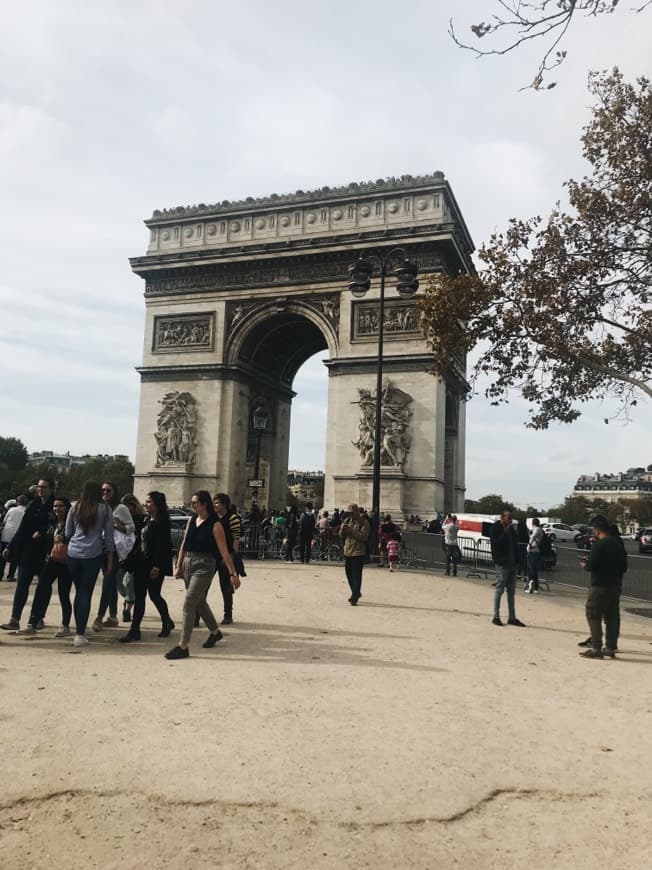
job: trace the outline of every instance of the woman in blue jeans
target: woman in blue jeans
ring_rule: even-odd
[[[89,480],[84,486],[79,501],[73,504],[66,520],[65,535],[68,540],[68,567],[76,592],[73,606],[76,626],[76,631],[73,646],[82,647],[88,643],[86,632],[92,597],[97,577],[105,559],[105,570],[112,573],[114,560],[114,537],[113,510],[102,499],[102,490],[99,483]]]
[[[92,626],[93,630],[97,632],[101,631],[103,627],[115,627],[119,626],[118,615],[118,594],[117,581],[118,561],[115,557],[109,565],[105,548],[103,566],[102,564],[103,577],[101,593],[97,616]],[[120,502],[118,487],[111,481],[104,481],[101,487],[102,499],[104,503],[112,512],[114,527],[125,533],[133,533],[134,529],[132,519],[128,508]],[[107,609],[109,616],[104,619]]]

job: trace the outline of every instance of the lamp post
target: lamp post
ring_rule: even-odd
[[[253,427],[256,434],[255,466],[254,469],[254,481],[258,482],[260,471],[260,462],[261,442],[262,434],[267,428],[268,422],[268,418],[266,410],[262,404],[258,404],[254,410],[252,415],[253,421]],[[257,502],[258,487],[252,487],[252,502]]]
[[[401,298],[410,299],[416,294],[419,284],[417,277],[418,268],[416,264],[409,261],[403,248],[398,247],[385,252],[381,249],[359,259],[349,267],[349,290],[355,298],[363,298],[370,289],[372,272],[375,264],[380,270],[380,286],[377,367],[377,382],[375,406],[373,472],[372,491],[372,510],[376,518],[376,530],[372,544],[372,552],[376,555],[379,551],[381,451],[382,428],[382,391],[385,302],[385,280],[391,266],[398,262],[393,271],[397,281],[396,289]]]

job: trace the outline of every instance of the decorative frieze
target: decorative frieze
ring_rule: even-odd
[[[402,339],[420,335],[419,324],[414,301],[406,302],[399,300],[385,300],[384,335],[385,340]],[[373,301],[354,303],[352,311],[353,320],[352,337],[353,341],[374,341],[378,338],[379,328],[379,305],[377,300]]]
[[[145,292],[147,297],[176,294],[196,291],[217,292],[224,290],[334,281],[344,284],[346,280],[347,268],[353,258],[349,251],[335,251],[327,254],[307,255],[295,258],[278,258],[264,261],[253,259],[247,263],[218,263],[205,266],[188,266],[163,271],[159,270],[147,274]],[[409,257],[417,263],[421,274],[442,269],[442,256],[432,250],[432,245],[424,244],[409,246]]]
[[[209,313],[184,314],[165,316],[155,316],[154,321],[154,331],[153,348],[154,352],[203,351],[214,349],[214,329],[215,315],[213,311]]]

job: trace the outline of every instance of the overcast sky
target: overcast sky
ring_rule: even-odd
[[[511,217],[545,213],[563,193],[562,180],[584,172],[577,139],[588,116],[586,69],[620,66],[628,78],[650,73],[649,51],[652,16],[623,12],[583,24],[567,39],[568,60],[557,76],[559,86],[546,94],[516,91],[533,76],[538,57],[534,49],[504,58],[479,61],[454,46],[445,32],[452,13],[461,29],[487,15],[493,0],[412,0],[403,4],[369,0],[312,4],[301,0],[220,2],[84,2],[26,2],[0,4],[0,335],[3,397],[0,433],[22,437],[30,450],[124,453],[134,457],[137,419],[144,310],[142,281],[130,273],[128,257],[144,253],[148,236],[142,222],[156,208],[245,197],[442,169],[450,181],[477,246]],[[579,424],[534,434],[525,428],[522,404],[494,410],[480,397],[468,405],[467,484],[471,498],[491,491],[541,506],[563,499],[580,473],[651,463],[651,406],[640,407],[630,426],[603,425],[611,406],[590,406]],[[324,465],[326,372],[316,356],[297,375],[290,465],[311,469]]]

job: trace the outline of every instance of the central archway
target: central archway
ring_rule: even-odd
[[[227,347],[227,364],[241,373],[248,388],[246,455],[241,476],[241,503],[248,504],[255,497],[260,505],[270,508],[283,508],[286,502],[290,441],[290,433],[294,379],[301,366],[318,352],[327,351],[329,358],[336,358],[339,350],[337,336],[325,315],[315,309],[309,300],[289,302],[276,300],[242,317],[230,337]],[[254,428],[254,411],[263,407],[269,424],[260,437]],[[257,479],[263,483],[256,493],[247,483],[256,477],[256,467],[258,471]]]

